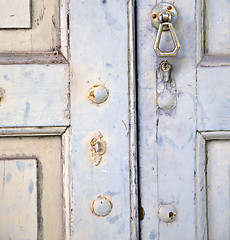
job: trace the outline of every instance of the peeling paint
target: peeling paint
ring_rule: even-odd
[[[140,208],[140,214],[139,212],[140,216],[140,219],[141,221],[144,220],[145,215],[145,211],[143,207],[141,205]]]

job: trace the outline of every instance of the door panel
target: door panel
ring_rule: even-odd
[[[207,164],[206,169],[207,175],[206,179],[207,183],[207,208],[208,228],[208,232],[209,240],[222,239],[230,239],[230,178],[229,180],[230,172],[230,144],[229,140],[219,140],[217,141],[209,141],[207,144]]]
[[[0,53],[8,53],[17,52],[21,53],[36,52],[46,52],[55,50],[60,47],[60,27],[60,16],[59,1],[53,0],[46,1],[42,0],[26,0],[20,1],[16,0],[12,1],[8,1],[4,0],[3,3],[1,0],[1,21],[5,25],[1,26],[0,24]],[[31,3],[31,8],[27,5]],[[10,21],[8,16],[10,12]],[[23,29],[24,27],[29,29]],[[8,28],[13,28],[11,30]],[[6,17],[3,16],[7,15]]]
[[[0,21],[0,23],[1,21],[0,28],[16,28],[14,29],[21,28],[30,28],[31,26],[31,17],[30,4],[30,0],[24,0],[20,1],[16,0],[11,1],[3,0],[1,3]]]
[[[57,137],[1,137],[0,140],[1,186],[0,202],[7,202],[5,206],[10,208],[7,212],[1,209],[1,220],[5,221],[1,223],[0,238],[2,239],[19,239],[29,237],[32,239],[63,239],[64,235],[63,216],[63,178],[61,156],[61,139],[58,135]],[[4,226],[8,226],[9,231],[7,237],[5,238],[6,230]],[[23,211],[24,207],[27,210]],[[11,216],[9,211],[12,211]],[[11,221],[10,217],[14,219]]]
[[[3,91],[0,105],[1,113],[1,117],[0,122],[1,126],[47,126],[51,125],[55,126],[68,125],[69,121],[68,98],[68,80],[68,65],[60,64],[62,65],[33,65],[35,66],[27,65],[18,65],[0,66],[0,76],[1,82],[0,86]]]
[[[130,137],[129,118],[129,92],[128,39],[128,9],[127,1],[120,0],[114,1],[91,1],[71,1],[70,6],[70,30],[71,60],[70,64],[71,70],[71,81],[72,85],[71,104],[73,137],[72,141],[73,163],[73,195],[74,231],[74,239],[94,239],[122,239],[126,240],[131,238],[131,225],[133,220],[130,220],[130,152],[130,148],[129,141]],[[90,145],[91,139],[98,134],[98,130],[103,136],[102,140],[106,142],[106,150],[99,165],[95,166],[91,158]],[[95,212],[92,203],[100,196],[104,196],[110,200],[112,205],[112,209],[110,213],[105,216],[98,216]],[[93,97],[95,92],[88,91],[95,85],[99,85],[105,87],[109,93],[108,99],[100,104],[91,103],[88,97],[88,92]]]
[[[228,67],[217,67],[213,66],[213,68],[209,67],[202,67],[198,68],[198,74],[197,91],[198,103],[197,107],[198,113],[197,112],[198,121],[197,126],[198,130],[202,131],[213,130],[230,130],[230,100],[229,95],[230,85],[228,76],[230,71]]]
[[[0,160],[0,183],[1,187],[0,196],[0,223],[1,221],[0,230],[0,235],[1,239],[37,239],[37,174],[36,159],[12,159],[10,160]]]
[[[204,16],[205,46],[205,51],[207,55],[229,55],[230,53],[230,29],[229,31],[230,20],[228,16],[230,10],[230,6],[228,1],[224,0],[214,1],[216,0],[204,0],[203,2],[205,10],[204,11]]]
[[[229,75],[230,71],[229,50],[229,28],[226,27],[229,23],[228,11],[229,5],[226,1],[221,1],[217,4],[213,1],[199,1],[197,11],[197,23],[198,29],[197,33],[198,49],[197,58],[198,62],[197,79],[197,129],[200,131],[197,136],[199,144],[203,150],[197,149],[197,165],[196,170],[197,174],[196,178],[197,184],[196,192],[197,198],[197,239],[229,239],[229,221],[230,217],[229,206],[229,163],[228,154],[230,125],[229,124],[229,109],[230,105],[229,98]],[[214,22],[213,13],[219,20]],[[201,170],[207,172],[207,177],[205,177]],[[203,141],[199,140],[202,135]],[[202,151],[203,155],[198,154]]]
[[[195,23],[195,2],[179,0],[166,2],[174,4],[178,12],[178,20],[175,26],[175,31],[181,44],[177,57],[173,58],[157,58],[153,48],[157,32],[152,23],[151,11],[155,4],[163,1],[137,1],[137,2],[137,44],[138,52],[137,56],[138,62],[138,104],[139,136],[140,195],[141,203],[141,211],[143,215],[140,222],[141,229],[141,239],[178,239],[195,240],[195,207],[194,196],[195,192],[194,185],[195,155],[196,121],[196,70],[195,53],[196,39],[194,21]],[[168,111],[160,108],[157,103],[159,98],[163,92],[164,88],[159,68],[160,63],[167,59],[172,66],[171,79],[175,83],[174,87],[176,99],[176,106]],[[171,204],[177,209],[177,216],[175,221],[170,224],[160,220],[158,216],[158,206]],[[170,38],[162,38],[162,46],[168,46]]]
[[[225,1],[182,1],[166,1],[174,4],[178,12],[178,19],[174,28],[181,45],[178,55],[174,58],[167,57],[163,58],[158,58],[152,48],[155,40],[157,31],[152,24],[151,11],[154,5],[163,1],[137,1],[137,29],[138,91],[139,130],[140,202],[140,221],[141,239],[189,239],[194,240],[219,239],[229,239],[229,162],[227,154],[230,127],[229,122],[229,73],[230,69],[229,46],[229,21],[228,12],[229,4]],[[167,59],[172,67],[170,82],[165,83],[160,70],[160,62]],[[160,104],[166,90],[175,97],[175,105],[171,106]],[[168,209],[176,209],[176,217],[174,222],[168,223],[162,213]],[[170,39],[162,36],[160,45],[167,49],[170,45]],[[222,224],[217,230],[224,207],[228,208],[225,213],[226,224]],[[224,189],[218,192],[214,189],[219,188]]]

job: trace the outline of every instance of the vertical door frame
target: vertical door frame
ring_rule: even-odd
[[[107,233],[108,234],[118,227],[118,223],[128,219],[123,216],[129,217],[129,230],[127,224],[122,236],[127,236],[128,231],[130,235],[129,238],[133,240],[139,239],[138,176],[137,149],[136,88],[135,43],[135,0],[111,2],[105,0],[95,3],[94,0],[85,2],[70,2],[70,50],[71,108],[71,124],[73,133],[72,138],[72,155],[73,196],[74,234],[75,238],[87,236],[90,240],[93,235],[97,239]],[[90,216],[90,203],[97,194],[106,194],[110,189],[106,189],[100,183],[107,174],[104,169],[104,177],[102,174],[102,169],[108,167],[104,164],[98,167],[92,167],[87,149],[87,143],[94,130],[102,130],[105,139],[108,143],[111,152],[106,152],[105,156],[108,166],[113,166],[114,174],[119,169],[117,173],[117,181],[118,185],[123,178],[123,187],[119,189],[119,195],[112,197],[115,199],[129,198],[129,209],[125,210],[123,201],[114,202],[114,210],[119,206],[123,213],[116,216],[119,220],[112,225],[108,226],[107,223],[110,217],[109,215],[106,222],[103,217]],[[87,92],[94,84],[101,84],[112,88],[107,88],[111,94],[106,102],[101,105],[96,106],[89,103],[87,97]],[[116,110],[119,105],[119,114],[125,118],[121,121],[116,117],[113,119],[102,119],[102,115],[105,114],[111,117],[110,106],[106,105],[112,103]],[[123,137],[124,127],[126,128],[126,140],[125,145],[121,148],[120,146],[123,139],[119,142],[119,134],[114,132],[112,125],[117,127],[117,131]],[[85,233],[83,223],[91,224],[88,233]],[[85,212],[78,208],[80,198]],[[92,189],[91,177],[98,184]],[[117,145],[117,153],[112,149]],[[127,151],[124,156],[124,150],[128,147]],[[79,171],[85,172],[84,177]],[[114,161],[120,161],[120,163],[111,163]],[[123,64],[118,71],[121,61]],[[96,229],[99,235],[95,236]],[[106,187],[111,185],[105,183]],[[80,30],[82,34],[77,34]],[[104,35],[103,40],[100,35]],[[114,146],[110,145],[110,142],[114,144]],[[128,168],[124,167],[128,163]],[[106,69],[110,66],[110,70]],[[123,94],[121,97],[119,92]]]

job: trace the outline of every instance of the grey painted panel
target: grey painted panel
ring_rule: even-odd
[[[22,173],[21,177],[22,179],[18,186],[14,187],[12,185],[11,194],[13,194],[25,183],[26,187],[24,193],[31,191],[32,187],[28,188],[27,181],[29,176],[28,172],[31,167],[23,164],[24,159],[31,159],[36,158],[35,170],[37,174],[36,177],[37,184],[32,191],[36,191],[37,186],[37,199],[34,199],[36,208],[35,208],[37,216],[36,220],[38,221],[37,227],[38,237],[34,238],[26,238],[24,230],[19,239],[41,240],[46,239],[64,240],[64,226],[63,222],[64,218],[63,203],[64,205],[63,196],[63,184],[62,177],[63,179],[61,150],[61,146],[62,144],[60,136],[55,136],[45,137],[41,136],[37,137],[23,137],[19,135],[18,137],[0,137],[0,163],[6,159],[16,159],[21,161],[16,164],[15,169],[18,169]],[[3,180],[2,182],[0,191],[2,191],[6,185],[6,176],[5,178],[5,184]],[[34,216],[34,210],[32,207],[31,212],[29,208],[28,215]],[[16,173],[12,174],[12,180],[16,174]],[[4,162],[3,164],[3,176],[4,176]],[[17,203],[13,207],[18,208]],[[20,201],[20,199],[16,199],[15,201]],[[26,226],[29,224],[26,220]],[[0,238],[4,240],[9,238]],[[26,214],[24,217],[29,218]],[[15,209],[11,208],[12,212]],[[17,226],[20,225],[17,221]],[[12,240],[17,238],[12,237]],[[26,194],[24,197],[26,201]],[[31,169],[32,172],[35,169]],[[21,211],[19,205],[19,211]],[[27,212],[27,210],[23,212]]]
[[[230,239],[230,181],[229,177],[230,171],[230,140],[219,140],[217,141],[211,141],[207,143],[207,190],[207,199],[208,221],[208,230],[209,240],[224,239]]]
[[[16,52],[20,53],[24,52],[42,52],[52,51],[55,49],[59,49],[60,41],[60,33],[67,29],[63,26],[60,30],[60,24],[59,17],[60,19],[59,8],[59,0],[51,0],[47,1],[41,0],[1,0],[0,2],[1,10],[1,16],[5,16],[4,15],[5,10],[1,4],[5,2],[10,9],[10,14],[12,14],[11,10],[15,8],[9,5],[16,2],[15,6],[17,11],[20,11],[20,18],[24,18],[23,8],[24,2],[28,3],[31,2],[31,13],[32,17],[29,19],[31,22],[31,29],[0,29],[0,53],[7,53]],[[29,10],[25,13],[25,18],[27,19],[29,18],[26,15]],[[10,17],[12,19],[14,18]]]
[[[195,49],[196,45],[195,30],[195,5],[194,1],[168,1],[174,4],[178,11],[178,20],[175,26],[175,30],[181,45],[181,48],[176,58],[167,58],[173,67],[172,78],[176,85],[176,109],[166,112],[157,110],[157,97],[161,92],[160,88],[157,89],[161,80],[158,71],[159,65],[163,59],[157,58],[153,50],[153,46],[157,31],[152,25],[150,12],[153,6],[162,1],[143,1],[139,0],[137,9],[138,33],[138,74],[139,126],[140,148],[139,152],[140,160],[140,182],[141,202],[145,214],[144,218],[141,222],[141,237],[144,239],[184,239],[195,240],[195,204],[194,200],[195,188],[194,180],[195,160],[196,112],[196,78]],[[176,220],[171,224],[159,221],[157,208],[159,204],[174,203],[178,213]],[[170,44],[168,38],[163,38],[162,47]]]
[[[73,136],[72,141],[73,179],[73,202],[74,224],[74,239],[91,239],[95,240],[108,239],[120,239],[125,240],[130,239],[130,213],[129,158],[129,112],[128,69],[128,28],[127,1],[120,0],[116,1],[98,1],[91,0],[87,1],[71,1],[70,6],[70,13],[71,77],[71,103],[72,125]],[[90,156],[89,143],[92,137],[98,130],[104,135],[103,139],[106,143],[107,149],[99,166],[94,166]],[[99,195],[105,195],[111,200],[113,207],[108,216],[103,217],[99,217],[93,214],[91,209],[92,203]],[[99,105],[91,104],[87,96],[89,89],[96,84],[103,84],[109,91],[109,97],[107,101]]]
[[[30,0],[1,0],[0,7],[0,28],[30,28],[31,26],[31,17],[30,4]]]
[[[158,209],[157,182],[157,157],[155,141],[156,141],[156,124],[157,120],[156,115],[156,106],[155,102],[156,92],[156,68],[157,70],[155,54],[153,48],[154,30],[151,23],[150,14],[151,9],[155,3],[152,1],[137,1],[137,42],[138,70],[137,74],[138,78],[138,112],[139,134],[139,164],[140,198],[141,199],[140,206],[141,211],[140,214],[140,227],[141,239],[157,239],[158,233],[158,220],[157,213]]]
[[[230,21],[229,14],[230,10],[230,6],[229,1],[225,0],[217,0],[219,1],[211,0],[204,0],[205,4],[205,14],[204,18],[205,20],[204,24],[206,25],[204,26],[205,32],[205,51],[207,55],[229,55],[230,53],[230,27],[229,29]]]
[[[198,129],[203,131],[208,130],[230,130],[230,100],[229,95],[230,89],[229,74],[230,70],[226,67],[209,67],[207,68],[199,68],[198,71],[197,92],[198,102],[197,108],[198,112],[197,111],[198,117],[198,126],[197,124]]]
[[[47,126],[54,125],[52,126],[69,125],[68,93],[68,65],[60,65],[10,65],[0,66],[0,80],[1,96],[0,109],[1,115],[0,122],[0,126]]]
[[[29,239],[33,240],[37,239],[37,168],[37,164],[35,159],[19,159],[9,160],[0,160],[0,184],[1,188],[0,193],[0,238],[3,239],[13,239],[17,240],[22,239]]]

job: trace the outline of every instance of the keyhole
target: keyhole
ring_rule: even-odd
[[[163,62],[162,67],[163,72],[164,71],[168,71],[169,70],[169,66],[168,62]]]

